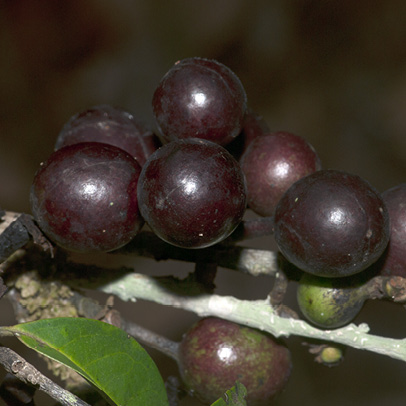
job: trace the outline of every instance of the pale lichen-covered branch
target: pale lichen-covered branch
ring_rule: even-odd
[[[176,293],[156,279],[142,274],[128,274],[115,281],[99,287],[105,293],[113,294],[125,301],[133,301],[140,299],[174,307],[193,312],[202,317],[213,316],[222,318],[268,332],[276,337],[293,335],[328,341],[349,346],[358,349],[366,350],[388,356],[399,360],[406,361],[406,340],[388,338],[369,334],[369,328],[365,323],[358,326],[352,324],[333,330],[320,330],[301,320],[279,317],[271,305],[268,298],[260,300],[241,300],[231,296],[222,296],[211,294],[206,294],[191,296]]]

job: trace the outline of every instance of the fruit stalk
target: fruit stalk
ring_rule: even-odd
[[[202,317],[212,316],[221,318],[264,331],[277,337],[293,335],[333,342],[355,348],[369,351],[388,356],[395,359],[406,361],[406,339],[393,339],[369,334],[369,326],[363,323],[358,326],[351,324],[344,327],[332,330],[320,330],[301,320],[279,317],[270,303],[269,298],[258,300],[241,300],[231,296],[210,295],[206,294],[190,297],[168,292],[153,278],[142,274],[129,274],[98,288],[103,292],[115,295],[125,301],[132,301],[138,299],[143,299],[193,312]]]
[[[239,246],[224,246],[220,245],[198,250],[189,250],[169,245],[150,232],[146,231],[141,231],[132,241],[124,247],[113,252],[110,254],[125,254],[138,255],[158,260],[167,259],[179,260],[188,262],[203,263],[208,261],[213,262],[222,267],[235,270],[255,276],[264,275],[272,276],[278,271],[277,260],[277,254],[271,251],[258,249],[246,248]],[[25,214],[5,211],[3,217],[4,222],[0,224],[0,257],[6,259],[17,249],[30,241],[30,236],[26,229],[26,224],[19,226],[20,233],[14,233],[14,220],[19,219],[23,216],[29,216]]]
[[[224,297],[216,295],[202,295],[195,297],[190,297],[172,294],[162,289],[154,279],[144,275],[132,274],[125,274],[112,282],[108,282],[98,289],[115,294],[123,300],[127,301],[139,298],[192,311],[202,316],[211,316],[220,317],[241,324],[267,331],[275,336],[284,336],[295,335],[339,343],[355,348],[364,349],[406,361],[406,340],[399,340],[381,337],[368,334],[369,327],[365,325],[356,326],[352,324],[342,328],[333,330],[321,330],[313,327],[303,321],[279,317],[276,311],[271,307],[270,298],[253,301],[244,301],[231,297]],[[277,272],[276,253],[269,251],[248,249],[240,247],[219,247],[200,250],[187,250],[169,246],[148,233],[143,232],[135,238],[135,245],[130,244],[116,253],[128,253],[141,255],[158,259],[180,259],[196,262],[204,262],[205,257],[217,262],[219,266],[224,266],[255,275],[265,274],[273,275]],[[392,278],[385,278],[386,282],[382,280],[387,289],[383,296],[388,299],[390,293],[393,297],[394,288],[402,296],[404,289],[403,278],[397,278],[395,282]],[[73,285],[78,281],[70,280]],[[376,289],[372,289],[371,298]],[[378,288],[384,285],[377,283]]]

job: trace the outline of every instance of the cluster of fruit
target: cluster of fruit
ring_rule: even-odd
[[[314,148],[302,137],[286,132],[271,132],[264,120],[248,107],[246,93],[238,77],[228,68],[217,61],[200,58],[189,58],[178,62],[165,74],[154,92],[152,103],[156,129],[155,133],[126,111],[106,105],[97,106],[72,117],[61,130],[56,142],[55,151],[36,173],[30,195],[33,216],[41,229],[51,240],[64,249],[79,252],[113,251],[130,242],[146,222],[154,233],[169,244],[190,249],[198,249],[217,244],[229,237],[241,222],[247,207],[260,216],[269,218],[273,225],[275,239],[283,256],[304,273],[298,291],[298,303],[305,317],[320,327],[335,328],[349,322],[361,308],[364,300],[357,292],[360,272],[379,264],[378,273],[403,276],[406,263],[406,185],[400,185],[380,195],[364,178],[341,171],[324,169]],[[291,370],[289,350],[268,335],[213,318],[202,320],[186,334],[180,348],[181,372],[186,384],[206,401],[213,401],[238,379],[246,385],[251,403],[268,399],[284,388]],[[343,302],[348,302],[352,311],[344,310]],[[332,302],[340,304],[339,311],[331,306]]]

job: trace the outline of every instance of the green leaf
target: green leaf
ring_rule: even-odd
[[[240,382],[236,382],[235,386],[226,392],[223,400],[222,398],[213,403],[211,406],[246,406],[247,404],[245,400],[246,394],[247,396],[247,391],[244,385]]]
[[[109,324],[97,320],[81,318],[54,318],[25,323],[9,327],[1,327],[0,329],[12,332],[26,345],[34,350],[75,370],[108,396],[116,405],[123,406],[167,406],[168,402],[165,387],[161,376],[155,364],[144,349],[130,336],[122,330]]]

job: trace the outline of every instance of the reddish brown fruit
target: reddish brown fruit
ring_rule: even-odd
[[[252,110],[253,109],[248,108],[246,113],[244,119],[242,130],[240,134],[231,142],[227,144],[226,149],[238,160],[239,160],[252,141],[256,138],[271,133],[268,125],[264,118]]]
[[[247,400],[249,405],[269,404],[269,400],[285,388],[291,372],[291,359],[289,350],[268,334],[221,319],[211,317],[200,320],[186,333],[180,345],[179,352],[179,366],[181,375],[187,387],[202,401],[210,404],[219,398],[238,381],[246,386],[248,394]]]
[[[321,169],[321,163],[319,158],[313,147],[303,138],[291,133],[285,132],[275,132],[255,138],[250,144],[240,160],[241,166],[247,181],[247,188],[248,206],[259,215],[264,216],[272,216],[278,202],[287,189],[295,182],[301,178],[317,170]]]
[[[215,60],[194,57],[178,61],[164,76],[154,92],[152,103],[154,116],[162,136],[168,141],[187,138],[199,138],[206,139],[224,146],[231,141],[240,133],[247,105],[246,93],[239,79],[229,68]]]
[[[358,273],[373,264],[383,253],[388,243],[390,231],[388,211],[384,202],[379,193],[365,180],[358,176],[335,170],[320,170],[301,179],[293,184],[282,197],[277,206],[275,213],[275,239],[280,250],[286,259],[302,270],[312,274],[328,277],[341,277]]]
[[[55,147],[55,151],[65,146],[81,142],[99,142],[116,146],[126,151],[136,159],[142,167],[146,160],[161,144],[158,137],[147,128],[145,124],[135,118],[133,115],[126,111],[109,105],[99,105],[88,109],[72,116],[64,126],[58,136]]]
[[[200,139],[188,139],[170,142],[159,149],[148,159],[141,172],[138,188],[138,199],[142,216],[154,232],[162,239],[174,245],[186,248],[204,248],[222,241],[231,234],[240,222],[244,214],[246,206],[246,186],[243,174],[238,163],[227,150],[215,143]]]
[[[53,153],[36,173],[30,195],[33,216],[45,234],[55,243],[68,250],[81,252],[108,251],[118,248],[129,242],[143,226],[143,220],[139,211],[136,190],[141,168],[135,159],[118,147],[100,143],[78,143],[60,149]]]
[[[406,277],[406,183],[403,183],[392,188],[384,192],[382,196],[388,210],[391,228],[390,235],[390,241],[382,259],[379,260],[379,264],[380,274],[387,276],[397,276]]]

